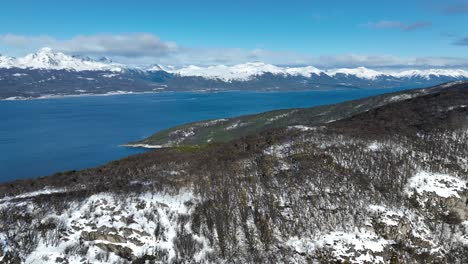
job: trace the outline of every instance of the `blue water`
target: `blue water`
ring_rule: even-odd
[[[122,144],[144,138],[160,130],[188,122],[207,119],[230,117],[282,108],[305,107],[334,103],[394,91],[389,89],[379,90],[322,91],[292,92],[233,92],[211,93],[169,93],[82,97],[21,101],[0,101],[0,182],[8,181],[16,179],[49,175],[56,172],[97,166],[145,150],[119,147]]]

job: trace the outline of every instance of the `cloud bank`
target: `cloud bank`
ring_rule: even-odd
[[[468,67],[468,58],[440,57],[402,57],[378,54],[342,54],[330,56],[324,56],[283,51],[273,51],[260,48],[251,49],[229,48],[198,48],[182,46],[170,41],[164,41],[154,34],[146,33],[131,33],[127,34],[112,34],[82,35],[67,39],[59,39],[49,36],[29,36],[10,34],[0,35],[0,46],[10,50],[17,50],[24,53],[31,52],[46,46],[70,54],[91,56],[96,57],[107,56],[117,61],[128,64],[135,65],[161,64],[179,66],[192,64],[197,65],[203,65],[224,64],[229,65],[254,61],[259,61],[279,65],[311,65],[324,68],[350,67],[395,68],[416,67],[420,68],[437,67]],[[420,25],[413,24],[404,26],[390,23],[380,23],[380,27],[395,27],[408,30],[412,30]],[[468,39],[457,41],[456,45],[468,45]]]

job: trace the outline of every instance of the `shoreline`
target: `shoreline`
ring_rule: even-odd
[[[332,89],[316,90],[312,89],[296,90],[213,90],[195,90],[181,91],[169,90],[147,91],[140,92],[128,91],[113,91],[105,93],[94,93],[72,94],[52,94],[42,95],[38,97],[30,97],[14,96],[5,98],[1,98],[0,101],[23,101],[36,100],[59,99],[69,98],[88,97],[102,97],[106,96],[129,95],[149,94],[170,93],[195,93],[204,94],[209,93],[232,92],[241,92],[264,93],[269,93],[292,92],[323,92],[336,91],[377,90],[384,90],[395,91],[415,89],[417,88],[397,87],[391,88],[366,88]]]
[[[147,91],[143,92],[121,91],[110,91],[112,92],[103,93],[99,94],[99,93],[94,94],[94,93],[72,94],[58,94],[56,95],[52,94],[48,95],[44,95],[37,97],[28,97],[16,96],[0,99],[0,101],[21,101],[38,100],[57,99],[68,98],[83,97],[112,96],[121,95],[144,94],[152,94],[166,92],[171,92],[169,91]]]
[[[122,147],[135,148],[154,149],[159,149],[164,148],[167,146],[157,145],[141,144],[125,144],[121,145],[118,146]]]

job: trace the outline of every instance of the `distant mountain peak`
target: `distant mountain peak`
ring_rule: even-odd
[[[82,71],[122,71],[124,67],[123,65],[114,63],[109,59],[96,61],[88,57],[78,56],[72,56],[56,51],[49,47],[44,47],[34,53],[28,54],[26,56],[16,59],[5,57],[0,57],[0,68],[11,68],[13,67],[27,69],[36,69],[59,70]]]
[[[154,64],[152,65],[151,65],[145,70],[153,72],[160,71],[169,71],[165,69],[166,68],[159,64]]]
[[[327,71],[327,74],[331,76],[336,76],[337,74],[341,74],[349,76],[350,75],[356,76],[356,77],[364,79],[368,79],[372,80],[379,76],[386,75],[385,73],[369,69],[365,67],[358,67],[356,68],[343,68],[331,70]]]
[[[311,72],[321,72],[313,66],[298,68],[287,68],[261,62],[249,62],[231,66],[221,65],[215,65],[203,67],[192,65],[171,72],[183,76],[194,76],[203,77],[209,79],[218,79],[229,82],[234,81],[247,81],[252,79],[256,76],[259,76],[268,73],[275,75],[302,75],[306,77],[310,77]]]
[[[108,57],[104,56],[102,57],[98,60],[99,62],[108,63],[114,63],[112,59]]]
[[[52,48],[48,47],[42,47],[44,48],[40,48],[37,53],[54,53],[54,50]]]

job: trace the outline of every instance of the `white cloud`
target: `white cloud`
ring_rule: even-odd
[[[131,33],[127,34],[112,34],[82,35],[67,39],[57,39],[46,35],[34,36],[29,36],[10,34],[0,35],[0,46],[7,50],[22,53],[32,52],[42,47],[47,46],[59,51],[72,54],[86,55],[96,57],[107,56],[119,62],[136,65],[141,64],[152,64],[157,63],[176,66],[193,64],[200,65],[224,64],[229,65],[248,62],[257,61],[279,65],[311,65],[324,68],[349,67],[355,67],[362,66],[374,68],[409,67],[418,67],[422,68],[433,67],[468,67],[468,58],[438,57],[401,57],[379,54],[347,54],[324,56],[285,51],[273,51],[262,48],[247,49],[235,48],[196,48],[181,46],[173,42],[161,40],[158,36],[148,33]]]
[[[87,36],[83,35],[79,35],[70,39],[61,40],[48,36],[26,36],[10,34],[0,35],[0,44],[18,49],[24,48],[27,49],[35,49],[46,46],[53,48],[53,49],[69,53],[78,54],[114,56],[129,57],[127,58],[151,56],[154,57],[165,56],[178,51],[178,46],[173,42],[169,42],[161,41],[158,36],[148,33],[130,33],[128,34],[120,34],[116,35],[110,34],[100,34]]]

